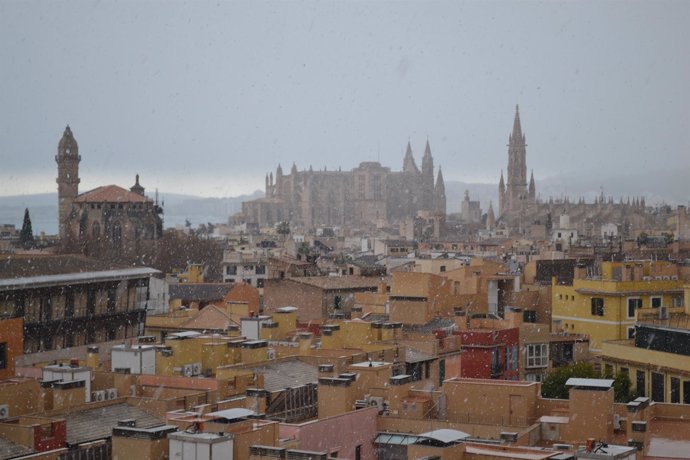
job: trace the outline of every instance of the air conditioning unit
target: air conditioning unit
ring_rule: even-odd
[[[677,275],[673,275],[669,278],[672,280],[676,281],[678,280],[678,276]]]
[[[566,451],[573,450],[574,448],[572,444],[558,443],[554,443],[553,446],[553,448],[557,450],[561,450]]]
[[[500,434],[500,438],[505,441],[510,442],[517,442],[518,437],[518,433],[516,432],[501,432]]]
[[[191,364],[187,364],[182,367],[182,375],[187,377],[191,377],[193,374],[193,365]]]
[[[647,281],[651,281],[653,278],[650,276],[644,276],[643,275],[642,280]]]
[[[112,388],[105,390],[107,395],[106,399],[111,400],[111,399],[115,399],[118,397],[118,393],[116,388]]]
[[[202,374],[202,363],[192,363],[192,375],[198,375]]]
[[[377,406],[379,410],[380,411],[384,409],[384,399],[385,398],[381,397],[370,396],[368,399],[369,406]]]
[[[98,402],[106,400],[106,392],[102,390],[98,391],[92,392],[92,399],[91,397],[92,402]]]
[[[267,354],[268,360],[275,360],[276,358],[276,350],[272,348],[269,348]]]
[[[9,417],[9,405],[5,404],[1,405],[0,406],[0,419],[5,419]]]
[[[655,276],[655,280],[659,281],[663,280],[663,276]]]
[[[632,424],[632,431],[635,432],[646,432],[647,426],[647,422],[643,421],[633,421]]]
[[[669,312],[668,307],[665,306],[661,306],[659,309],[659,319],[665,320],[669,319]]]

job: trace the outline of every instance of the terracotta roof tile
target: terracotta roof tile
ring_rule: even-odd
[[[75,203],[105,203],[143,203],[151,200],[143,196],[125,189],[116,185],[109,185],[99,187],[79,195],[74,200]]]
[[[180,328],[189,329],[220,330],[226,331],[231,326],[238,326],[240,325],[231,319],[230,315],[214,305],[209,305],[204,308],[193,318],[179,326]]]
[[[333,290],[371,288],[378,288],[381,281],[379,277],[349,276],[340,276],[336,277],[326,276],[314,276],[312,277],[299,277],[289,278],[290,281],[316,287],[327,290]]]

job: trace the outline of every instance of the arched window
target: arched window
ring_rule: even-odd
[[[116,220],[113,224],[112,231],[112,243],[114,248],[119,249],[121,248],[122,240],[122,227],[120,222]]]
[[[79,223],[79,238],[82,240],[86,237],[88,236],[88,215],[86,211],[84,211],[81,215]]]

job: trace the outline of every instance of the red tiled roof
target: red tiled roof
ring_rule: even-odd
[[[180,328],[191,329],[225,330],[226,330],[231,326],[239,326],[239,324],[232,320],[229,314],[214,305],[209,305],[204,308],[193,318],[179,326]]]
[[[74,202],[79,203],[87,203],[91,202],[98,203],[143,203],[149,201],[146,197],[130,191],[116,185],[108,185],[99,187],[79,195],[75,198]]]

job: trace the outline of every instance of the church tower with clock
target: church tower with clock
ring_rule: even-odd
[[[59,234],[60,238],[64,238],[67,234],[67,225],[68,219],[72,210],[73,200],[78,196],[78,185],[80,181],[78,173],[79,165],[81,158],[78,152],[78,145],[68,124],[58,145],[58,151],[55,157],[58,167],[58,176],[56,180],[58,187],[58,202]]]

